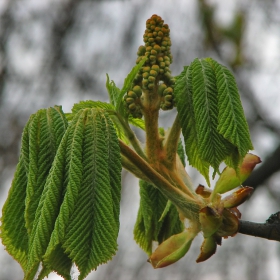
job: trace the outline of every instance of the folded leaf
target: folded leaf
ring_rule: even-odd
[[[248,153],[245,157],[242,163],[239,167],[239,173],[238,175],[234,169],[230,167],[226,167],[221,174],[217,182],[213,191],[212,196],[214,197],[215,194],[218,193],[222,194],[231,190],[241,185],[250,175],[253,170],[257,164],[261,162],[260,158],[258,156]]]
[[[159,245],[158,247],[149,258],[149,262],[151,263],[154,268],[161,268],[169,265],[172,264],[182,258],[188,251],[190,247],[194,237],[189,231],[186,231],[172,236]]]
[[[204,240],[201,246],[200,251],[201,251],[200,254],[197,259],[196,262],[202,262],[208,259],[214,254],[215,254],[217,246],[216,240],[214,236],[210,236],[210,237],[204,239]]]
[[[236,207],[240,205],[249,198],[252,193],[254,189],[255,188],[249,187],[242,187],[233,193],[228,196],[224,197],[221,202],[222,202],[225,208],[231,208]]]

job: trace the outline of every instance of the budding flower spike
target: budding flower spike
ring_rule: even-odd
[[[172,57],[170,49],[171,45],[169,26],[157,15],[153,15],[146,23],[146,29],[143,38],[145,45],[141,45],[138,50],[136,64],[137,64],[146,56],[147,60],[134,79],[131,89],[124,98],[128,112],[135,118],[142,118],[143,100],[141,100],[142,92],[149,92],[152,96],[154,91],[160,95],[159,105],[162,110],[169,110],[173,108],[174,102],[174,96],[173,92],[175,83],[175,79],[171,76],[171,71],[169,67],[172,62]]]

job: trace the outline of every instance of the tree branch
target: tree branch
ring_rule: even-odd
[[[270,240],[280,241],[280,212],[271,215],[268,220],[264,223],[257,223],[246,221],[240,220],[239,223],[239,228],[238,232],[244,234],[257,237],[264,238]]]

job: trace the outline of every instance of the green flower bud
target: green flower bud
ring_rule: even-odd
[[[133,103],[129,105],[129,110],[133,111],[137,108],[136,107],[135,103]]]
[[[126,103],[129,104],[134,103],[134,98],[132,98],[128,97],[127,99],[126,97]]]
[[[155,55],[157,55],[157,51],[153,49],[151,51],[151,55],[157,56]]]
[[[167,87],[163,92],[164,97],[166,95],[172,95],[173,93],[173,89],[171,87]]]
[[[138,86],[134,86],[133,88],[133,92],[138,96],[136,97],[140,97],[142,95],[142,91],[141,87],[137,85]]]
[[[166,101],[170,101],[169,102],[173,100],[173,96],[171,95],[166,95],[165,98]]]
[[[149,77],[149,72],[145,72],[144,74],[143,72],[143,78],[146,79]]]
[[[153,70],[151,70],[150,73],[151,76],[156,77],[157,75],[157,71]]]
[[[142,84],[144,87],[147,87],[148,83],[148,80],[147,79],[143,79]]]
[[[154,65],[150,68],[153,70],[157,72],[159,71],[159,66],[158,65]]]
[[[131,98],[135,99],[137,96],[135,92],[133,91],[129,91],[127,95]]]
[[[166,84],[163,83],[159,85],[158,89],[158,93],[161,97],[163,95],[163,91],[167,88]]]
[[[137,54],[139,56],[143,56],[144,55],[146,50],[145,46],[141,45],[142,46],[139,46]]]

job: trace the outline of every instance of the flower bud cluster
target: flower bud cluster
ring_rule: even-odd
[[[152,91],[157,90],[161,98],[161,109],[165,110],[172,109],[174,101],[173,94],[175,79],[171,76],[171,72],[169,67],[172,62],[172,56],[170,50],[171,45],[170,34],[170,29],[159,16],[153,15],[146,23],[146,29],[143,38],[146,46],[140,46],[137,53],[138,59],[137,57],[136,64],[138,64],[146,55],[147,60],[134,79],[133,86],[140,86],[145,91]],[[137,103],[137,97],[140,103],[140,96],[137,96],[134,103],[127,102],[128,97],[126,97],[126,104],[128,104],[128,109],[131,114],[140,116],[141,112],[141,109],[138,110]],[[136,104],[134,106],[130,104]]]
[[[158,93],[162,98],[161,109],[166,110],[173,108],[173,90],[175,82],[174,78],[171,76],[171,72],[169,67],[172,62],[172,56],[170,50],[171,45],[170,34],[170,30],[167,24],[164,24],[164,21],[158,15],[154,15],[149,19],[147,20],[145,33],[143,37],[145,44],[145,56],[148,57],[146,64],[142,69],[142,76],[143,78],[142,83],[143,89],[153,90],[159,83]]]
[[[142,90],[140,86],[139,85],[135,85],[132,89],[128,91],[124,98],[125,103],[130,114],[135,118],[142,118],[142,116],[140,98],[142,94]]]

